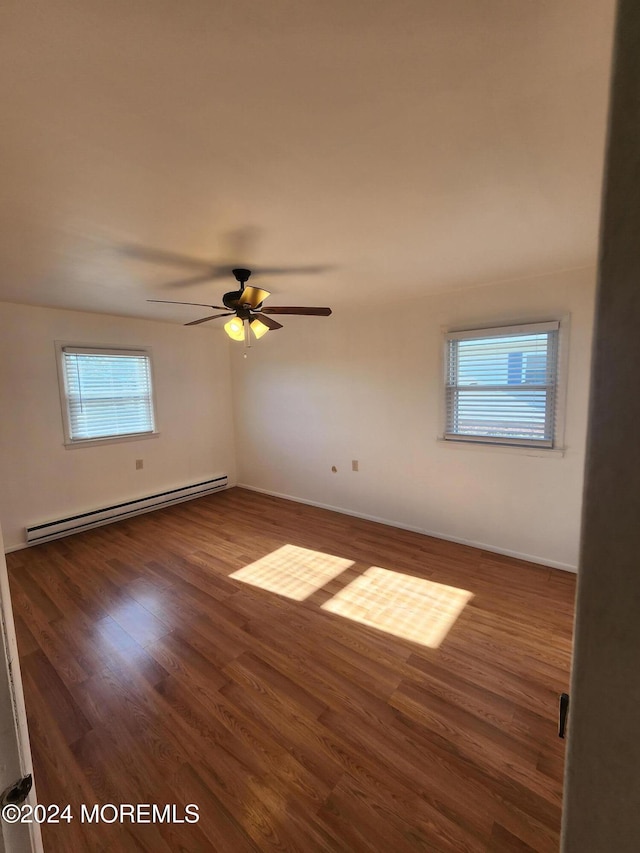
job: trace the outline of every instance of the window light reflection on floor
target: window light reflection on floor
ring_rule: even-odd
[[[470,591],[437,583],[432,581],[377,567],[371,567],[328,601],[322,604],[322,609],[394,635],[435,649],[440,645],[466,605],[474,596]]]
[[[353,561],[317,551],[287,544],[258,560],[231,574],[229,577],[299,601],[304,600],[353,565]]]

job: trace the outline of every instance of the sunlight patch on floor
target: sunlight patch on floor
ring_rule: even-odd
[[[328,601],[322,604],[322,609],[402,638],[433,648],[438,648],[466,605],[474,596],[470,591],[441,584],[421,578],[377,567],[371,567]]]
[[[317,551],[287,544],[258,560],[233,573],[229,577],[299,601],[304,600],[353,565],[353,561]]]

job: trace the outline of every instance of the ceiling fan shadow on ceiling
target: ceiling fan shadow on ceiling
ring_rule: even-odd
[[[251,333],[258,339],[271,330],[279,330],[283,325],[269,315],[288,315],[329,316],[333,312],[328,307],[304,307],[282,306],[264,307],[263,302],[271,293],[255,286],[245,286],[251,274],[251,270],[243,268],[236,268],[231,271],[239,285],[239,289],[225,293],[222,298],[223,306],[200,303],[152,299],[146,301],[157,303],[192,305],[207,307],[225,312],[188,322],[186,326],[197,325],[224,317],[232,317],[224,325],[225,332],[233,340],[243,342],[250,347]]]
[[[239,259],[251,256],[258,229],[246,227],[229,232],[225,238],[227,246],[223,253],[227,261],[217,263],[171,251],[133,244],[122,244],[117,247],[118,253],[122,256],[153,264],[165,266],[175,266],[193,270],[196,274],[186,278],[166,282],[163,286],[169,288],[179,288],[227,278],[233,267],[240,268],[242,263]],[[252,266],[252,272],[257,275],[308,275],[324,273],[332,269],[332,265],[316,265],[280,267]]]

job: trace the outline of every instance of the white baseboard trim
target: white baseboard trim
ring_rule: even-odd
[[[280,493],[243,483],[236,483],[237,487],[283,499],[292,501],[363,519],[377,523],[468,546],[533,563],[577,574],[577,566],[535,555],[531,555],[472,540],[455,537],[428,529],[405,524],[400,522],[383,518],[291,495]]]
[[[14,545],[5,547],[4,552],[6,554],[21,550],[29,547],[28,543],[24,542],[25,543],[21,543]]]

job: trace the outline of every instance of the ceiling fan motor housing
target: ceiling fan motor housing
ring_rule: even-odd
[[[241,297],[245,284],[251,275],[251,271],[244,268],[236,268],[231,271],[241,286],[239,290],[226,293],[223,297],[223,304],[231,310],[237,312],[239,319],[249,319],[250,315],[249,309],[242,308]]]
[[[243,290],[239,290],[226,293],[223,296],[222,301],[225,307],[232,311],[236,311],[239,305],[239,301]]]

